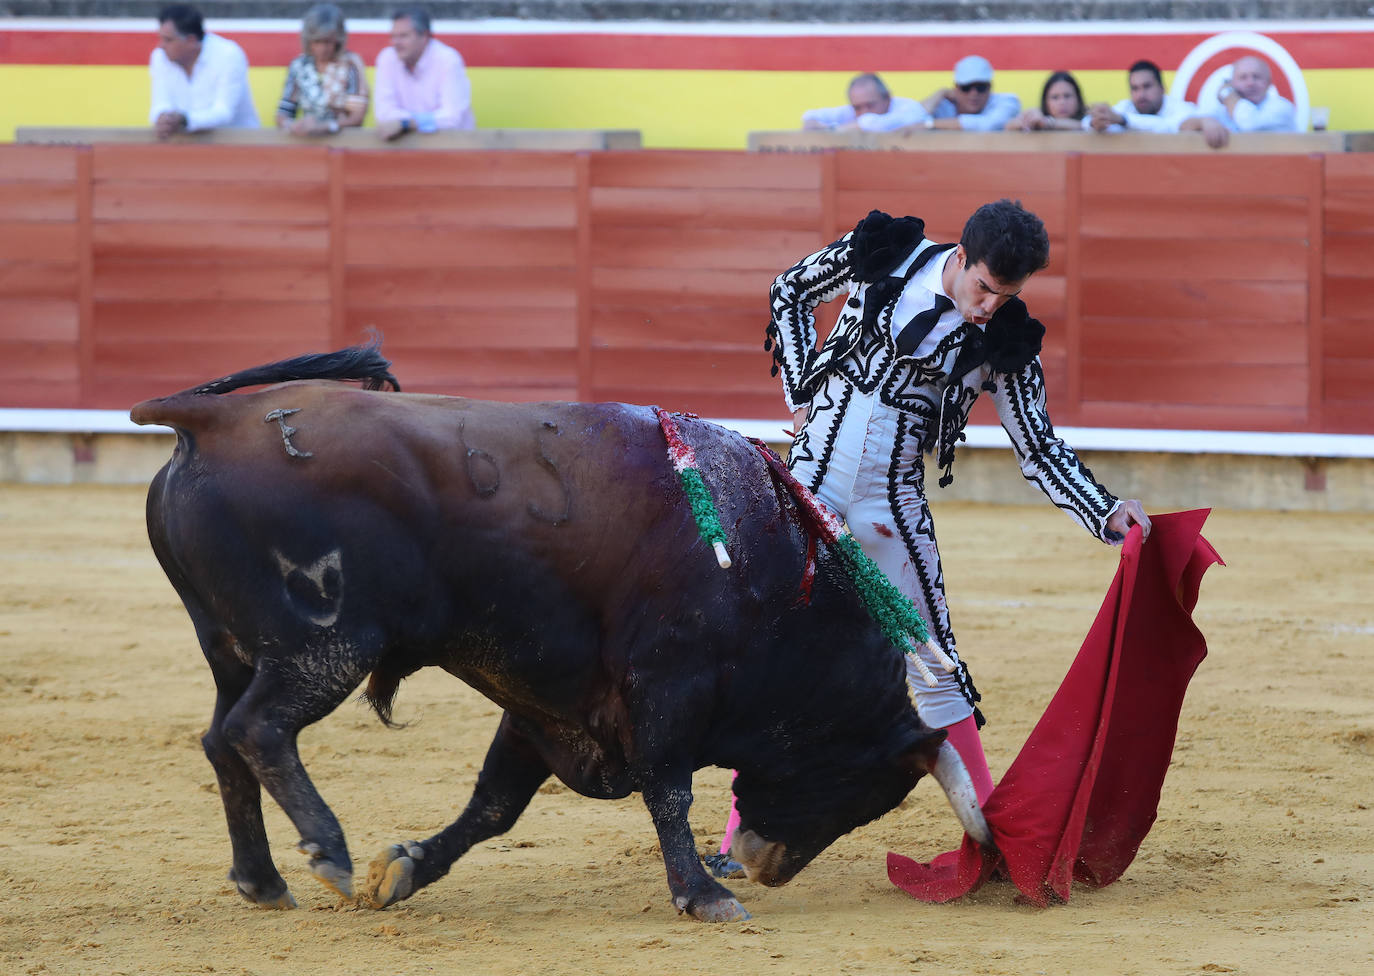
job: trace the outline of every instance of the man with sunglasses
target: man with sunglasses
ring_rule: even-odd
[[[1021,107],[1017,95],[992,92],[993,68],[986,58],[971,54],[961,59],[955,66],[952,87],[939,88],[921,103],[930,116],[918,126],[927,129],[959,129],[973,131],[1000,131],[1020,113]]]

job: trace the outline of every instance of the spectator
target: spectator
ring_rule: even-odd
[[[1218,104],[1209,113],[1231,132],[1298,132],[1295,105],[1272,87],[1270,68],[1264,60],[1255,56],[1244,56],[1234,64],[1230,80],[1222,86],[1217,95]]]
[[[1049,76],[1044,85],[1039,109],[1029,109],[1007,124],[1006,129],[1023,131],[1046,130],[1081,131],[1086,109],[1079,84],[1071,73],[1066,71],[1056,71]]]
[[[929,115],[919,102],[908,98],[891,96],[889,90],[877,74],[865,73],[852,78],[848,87],[849,105],[809,110],[802,115],[803,129],[858,129],[866,131],[888,131],[904,126],[921,123]]]
[[[248,83],[248,63],[241,46],[227,39],[204,31],[202,15],[195,7],[183,4],[165,6],[159,13],[159,46],[152,53],[149,64],[152,97],[149,119],[158,138],[163,139],[181,131],[200,131],[223,127],[258,128],[260,124]]]
[[[953,76],[954,86],[937,90],[921,103],[930,117],[921,123],[925,128],[988,131],[1002,130],[1020,112],[1020,101],[1014,94],[992,93],[993,70],[986,58],[971,54],[956,63]]]
[[[392,16],[391,45],[379,54],[376,63],[376,100],[374,110],[380,135],[389,142],[411,131],[432,132],[442,129],[472,130],[477,126],[471,106],[471,91],[463,60],[457,51],[432,37],[429,13],[424,7],[415,6],[398,9]]]
[[[1083,128],[1098,132],[1137,131],[1163,133],[1196,130],[1201,131],[1209,146],[1220,148],[1228,143],[1229,137],[1224,127],[1214,119],[1199,115],[1197,107],[1189,102],[1165,93],[1160,68],[1151,60],[1138,60],[1128,70],[1129,97],[1112,106],[1102,103],[1093,104],[1083,122]]]
[[[367,111],[369,97],[364,63],[358,55],[346,49],[347,34],[344,16],[339,7],[331,3],[322,3],[311,7],[304,16],[301,34],[302,53],[290,63],[276,117],[276,125],[297,135],[323,135],[337,133],[341,127],[360,127]]]

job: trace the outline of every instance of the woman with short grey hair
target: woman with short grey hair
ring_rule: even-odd
[[[369,96],[364,64],[360,56],[346,49],[347,33],[343,11],[332,2],[313,5],[304,15],[301,33],[302,54],[290,63],[277,114],[277,127],[295,134],[309,136],[334,134],[344,127],[360,127],[367,112]]]

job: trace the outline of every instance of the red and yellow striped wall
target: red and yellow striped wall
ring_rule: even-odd
[[[1301,66],[1313,106],[1329,106],[1331,129],[1374,131],[1374,22],[1179,24],[1167,22],[1094,24],[890,25],[694,25],[666,26],[495,22],[437,22],[436,34],[459,50],[469,65],[479,126],[516,128],[639,129],[649,148],[744,148],[749,131],[796,128],[805,108],[842,103],[847,79],[858,71],[881,71],[895,93],[920,98],[948,82],[953,63],[966,53],[981,53],[997,68],[996,86],[1033,105],[1048,72],[1066,68],[1076,74],[1089,100],[1115,101],[1127,95],[1125,68],[1139,58],[1151,58],[1164,68],[1166,85],[1190,50],[1215,33],[1236,29],[1256,30],[1280,44]],[[149,99],[147,61],[155,42],[156,24],[149,20],[14,20],[0,26],[0,89],[9,94],[0,105],[0,139],[11,139],[16,126],[145,126]],[[218,20],[206,26],[239,42],[247,51],[256,105],[269,124],[288,62],[299,50],[297,22]],[[350,45],[370,64],[387,40],[387,21],[352,21]]]

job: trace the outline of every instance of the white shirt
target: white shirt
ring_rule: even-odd
[[[809,110],[802,114],[803,123],[814,122],[832,128],[857,122],[858,128],[865,131],[889,131],[906,126],[923,122],[929,116],[921,103],[909,98],[892,96],[887,113],[866,113],[857,116],[851,105]]]
[[[951,248],[929,260],[903,289],[893,310],[891,326],[895,338],[916,315],[934,307],[937,295],[953,300],[944,290],[943,273],[947,263],[954,256],[955,249]],[[941,314],[936,323],[913,351],[912,355],[917,358],[929,356],[945,336],[963,324],[963,318],[956,307],[951,307]],[[910,266],[927,248],[920,248],[891,273],[897,276],[904,275]],[[930,247],[941,247],[927,239],[926,244]]]
[[[1192,103],[1171,95],[1165,95],[1159,111],[1153,114],[1140,113],[1129,98],[1121,100],[1112,108],[1127,121],[1125,126],[1112,124],[1105,132],[1138,131],[1161,133],[1177,133],[1182,122],[1199,114],[1197,107]],[[1085,131],[1091,128],[1089,115],[1084,117],[1083,126]]]
[[[149,64],[152,96],[149,121],[152,125],[164,112],[179,112],[187,118],[187,130],[194,131],[223,127],[257,129],[260,123],[248,83],[248,62],[242,48],[234,42],[207,31],[202,41],[202,47],[189,76],[182,67],[170,61],[161,47],[153,50]]]
[[[1257,105],[1244,98],[1238,99],[1232,111],[1228,112],[1225,105],[1219,102],[1209,113],[1233,132],[1256,132],[1261,131],[1284,132],[1297,132],[1295,104],[1281,96],[1272,85],[1262,101]]]
[[[948,99],[942,100],[933,114],[935,119],[950,118],[958,118],[962,129],[973,131],[1000,131],[1021,112],[1019,97],[1011,93],[993,92],[982,112],[975,114],[960,114],[955,104]]]

